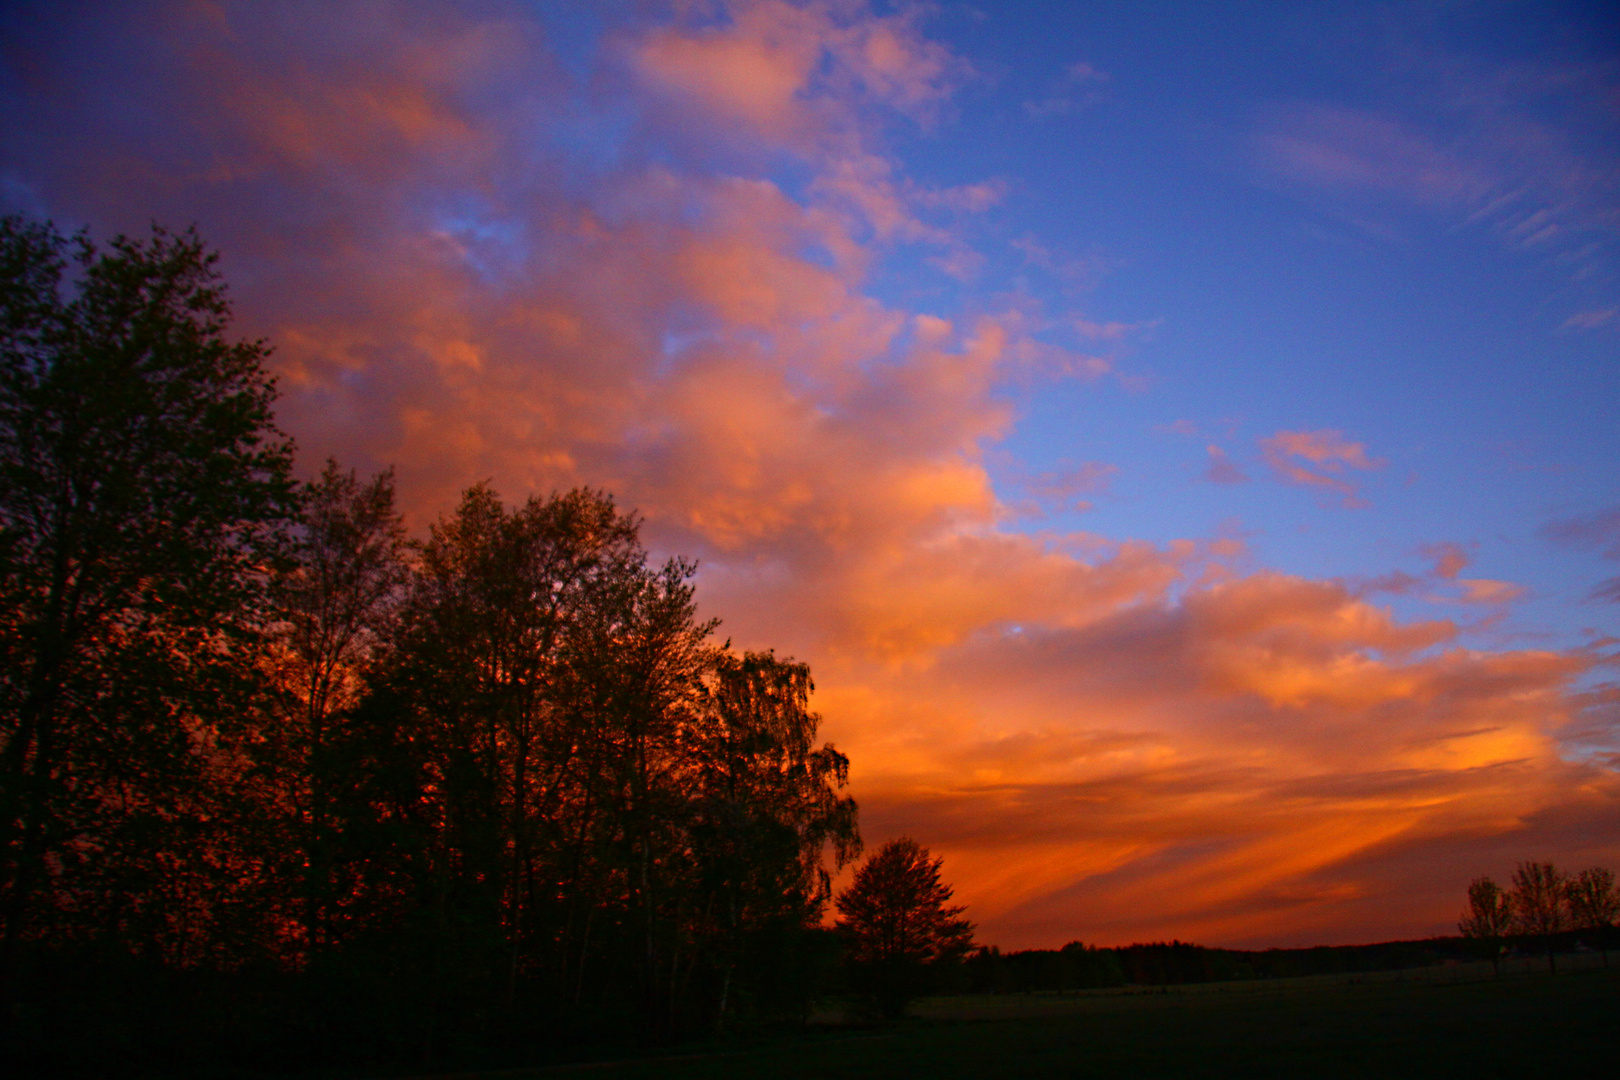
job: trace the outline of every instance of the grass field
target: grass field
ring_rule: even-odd
[[[877,1028],[824,1024],[800,1035],[750,1043],[713,1043],[674,1055],[472,1075],[508,1080],[568,1076],[626,1078],[844,1078],[886,1077],[969,1078],[1105,1077],[1115,1080],[1160,1077],[1470,1077],[1602,1077],[1620,1073],[1620,968],[1507,974],[1498,979],[1484,966],[1352,977],[1345,976],[1059,995],[1014,995],[925,999],[901,1023]]]

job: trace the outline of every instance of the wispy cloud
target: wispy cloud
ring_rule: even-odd
[[[1057,512],[1090,510],[1093,503],[1081,497],[1107,491],[1113,479],[1119,472],[1118,466],[1102,462],[1085,462],[1079,465],[1040,472],[1024,479],[1021,486],[1044,507]]]
[[[1620,306],[1610,306],[1602,309],[1578,312],[1568,317],[1561,325],[1562,330],[1591,330],[1610,324],[1620,310]]]
[[[1053,81],[1046,96],[1038,100],[1027,100],[1022,105],[1028,117],[1038,120],[1053,116],[1065,115],[1104,101],[1105,94],[1102,88],[1111,81],[1112,76],[1084,61],[1071,64],[1065,68],[1061,77]]]
[[[1613,507],[1588,514],[1550,522],[1541,529],[1542,536],[1564,547],[1595,552],[1605,560],[1620,561],[1620,507]],[[1604,580],[1593,586],[1587,596],[1594,601],[1620,603],[1620,576]]]
[[[1554,520],[1540,529],[1543,536],[1559,544],[1579,550],[1597,551],[1603,558],[1620,561],[1620,505],[1578,516]]]
[[[1293,484],[1336,492],[1342,496],[1342,505],[1348,508],[1358,508],[1367,505],[1359,496],[1359,489],[1347,478],[1349,470],[1365,471],[1381,468],[1385,462],[1367,457],[1365,444],[1347,440],[1341,432],[1334,430],[1280,431],[1259,441],[1262,458],[1279,478]]]
[[[1457,584],[1463,589],[1462,600],[1466,603],[1496,606],[1509,603],[1522,598],[1528,593],[1524,587],[1513,583],[1490,579],[1458,579]]]
[[[1247,482],[1250,477],[1235,463],[1228,456],[1218,445],[1210,444],[1207,448],[1209,459],[1208,465],[1203,474],[1203,478],[1208,482],[1218,484],[1234,484]]]
[[[1540,255],[1569,278],[1571,294],[1585,297],[1591,307],[1565,320],[1564,329],[1588,329],[1587,318],[1612,319],[1614,250],[1620,235],[1613,209],[1620,192],[1620,153],[1613,138],[1612,102],[1618,90],[1614,65],[1601,61],[1506,65],[1499,60],[1471,60],[1435,40],[1420,48],[1408,42],[1387,44],[1385,79],[1390,91],[1384,104],[1355,107],[1312,101],[1280,102],[1261,112],[1251,130],[1253,162],[1264,176],[1283,183],[1369,235],[1391,239],[1417,226],[1399,208],[1422,208],[1454,227],[1484,231],[1506,250]]]

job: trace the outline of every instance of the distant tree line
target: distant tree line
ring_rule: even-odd
[[[995,947],[979,948],[935,975],[935,993],[1013,993],[1064,992],[1131,985],[1160,986],[1248,979],[1363,973],[1419,968],[1443,963],[1488,958],[1497,964],[1506,948],[1545,952],[1554,971],[1558,950],[1582,947],[1601,951],[1606,967],[1620,918],[1620,894],[1612,871],[1598,866],[1568,876],[1549,863],[1525,862],[1514,873],[1506,890],[1487,877],[1474,880],[1469,889],[1469,910],[1458,923],[1461,936],[1350,946],[1327,946],[1297,949],[1236,950],[1213,948],[1178,941],[1111,947],[1088,946],[1076,941],[1056,950],[1023,950],[1004,953]]]
[[[510,505],[482,483],[414,542],[395,508],[392,474],[362,478],[332,462],[312,483],[293,479],[293,445],[275,427],[265,344],[228,338],[228,305],[210,253],[192,232],[95,244],[13,216],[0,222],[0,1046],[9,1062],[197,1062],[248,1053],[257,1063],[439,1057],[462,1048],[710,1030],[731,1020],[803,1013],[837,947],[820,925],[833,873],[861,850],[845,756],[819,740],[806,665],[717,643],[696,610],[690,562],[649,560],[634,516],[587,488]]]
[[[993,947],[981,949],[967,956],[958,969],[940,980],[941,993],[1048,993],[1131,986],[1155,987],[1241,980],[1353,974],[1412,969],[1475,958],[1470,943],[1457,937],[1348,946],[1324,946],[1293,949],[1239,950],[1216,948],[1178,941],[1103,947],[1072,942],[1057,950],[1038,949],[1003,952]]]

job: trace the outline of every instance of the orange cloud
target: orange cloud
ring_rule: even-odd
[[[1458,579],[1457,583],[1464,589],[1462,600],[1467,603],[1494,605],[1504,604],[1523,597],[1527,591],[1524,587],[1512,583],[1488,579]]]
[[[1540,844],[1607,859],[1614,846],[1605,833],[1580,835],[1573,822],[1620,808],[1620,790],[1611,773],[1563,760],[1553,731],[1574,707],[1562,689],[1582,663],[1554,654],[1478,654],[1448,646],[1456,629],[1446,622],[1405,626],[1336,586],[1262,574],[1193,592],[1176,606],[1132,605],[1077,629],[1031,629],[968,640],[943,656],[928,678],[887,683],[904,708],[878,694],[848,706],[875,712],[865,730],[882,730],[884,753],[855,754],[866,771],[868,820],[895,830],[924,828],[963,880],[962,894],[1001,941],[1050,942],[1065,934],[1114,942],[1168,935],[1234,942],[1306,941],[1390,934],[1391,918],[1442,933],[1468,877],[1510,862],[1515,845]],[[949,718],[922,737],[907,737],[919,715]]]

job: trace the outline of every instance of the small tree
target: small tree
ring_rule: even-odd
[[[959,917],[965,907],[948,905],[954,890],[939,879],[943,858],[931,858],[929,852],[907,836],[886,843],[857,871],[850,887],[836,899],[837,927],[843,935],[858,984],[874,995],[885,1018],[899,1017],[908,1002],[920,992],[930,966],[958,959],[972,948],[972,923]]]
[[[1519,933],[1540,938],[1546,947],[1551,973],[1557,974],[1553,938],[1567,927],[1566,908],[1567,880],[1551,863],[1524,862],[1520,864],[1512,876],[1513,887],[1510,895],[1516,929]]]
[[[1575,927],[1582,930],[1592,930],[1597,937],[1605,968],[1608,966],[1607,955],[1608,936],[1616,921],[1620,919],[1620,890],[1616,889],[1614,872],[1604,867],[1594,867],[1582,871],[1569,882],[1567,888],[1568,903]]]
[[[1458,928],[1464,937],[1479,941],[1483,947],[1488,948],[1493,966],[1493,972],[1499,975],[1499,964],[1502,939],[1513,924],[1513,910],[1508,894],[1488,876],[1474,879],[1468,888],[1469,910],[1459,921]]]

